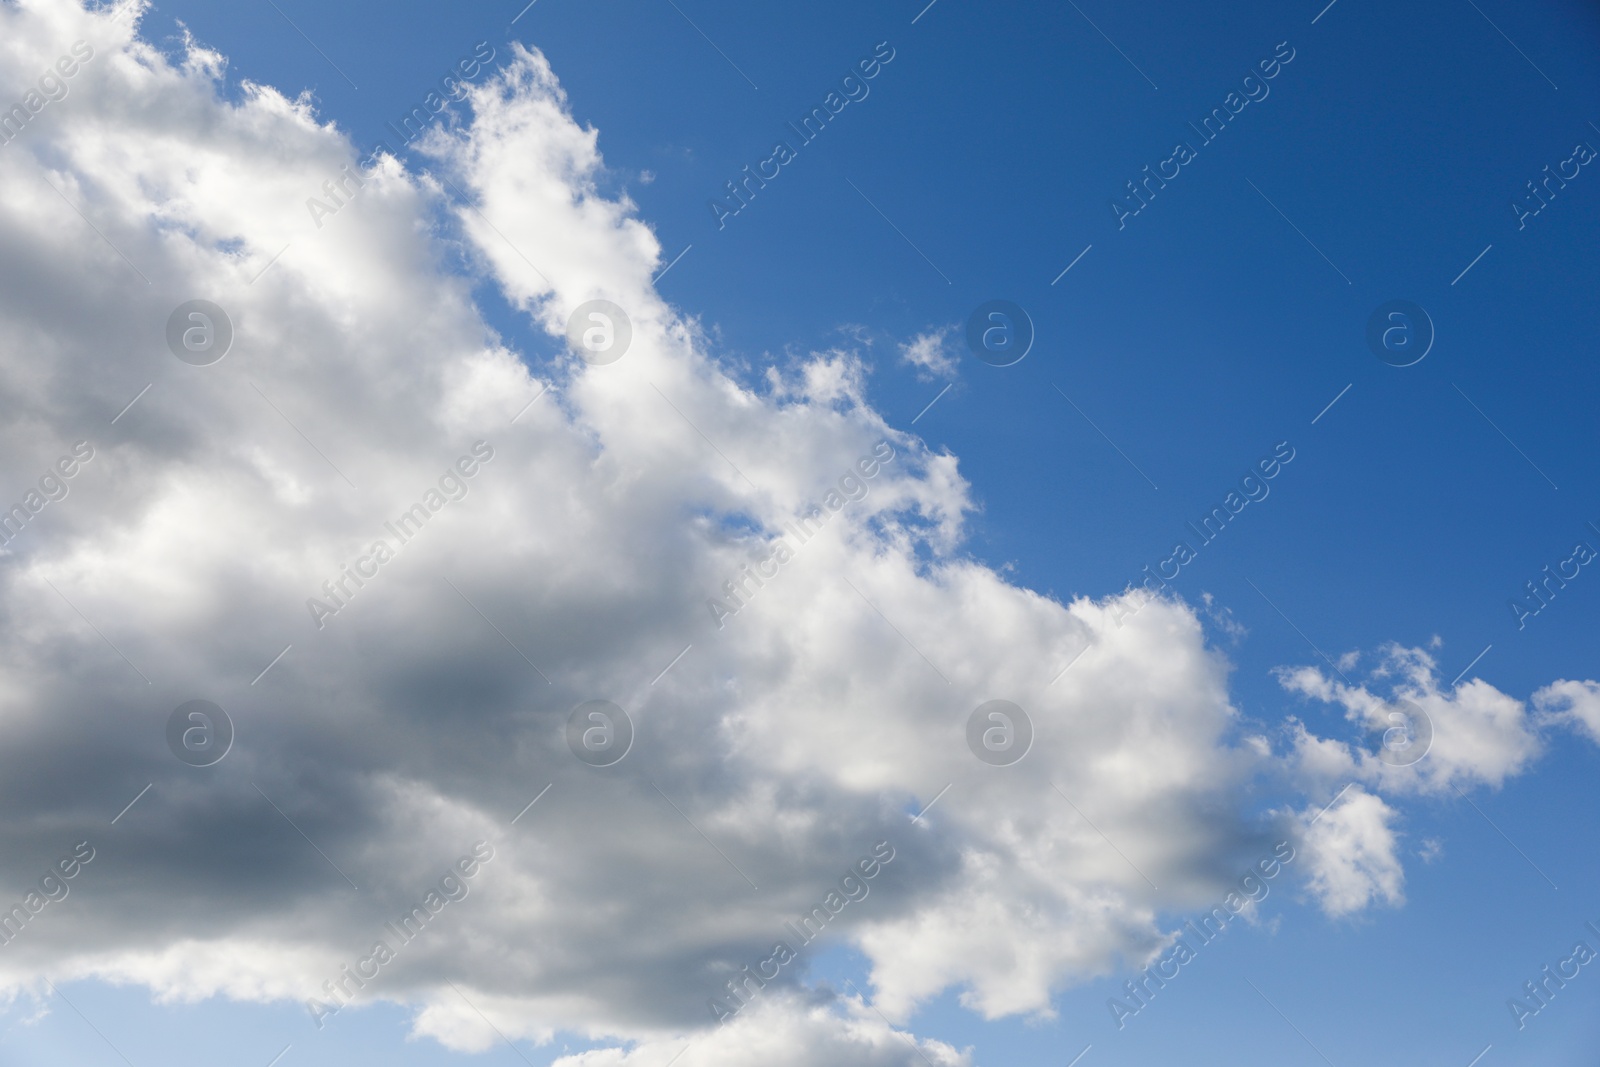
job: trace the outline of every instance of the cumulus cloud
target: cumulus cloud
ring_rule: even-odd
[[[0,953],[0,988],[38,991],[42,975],[139,983],[166,999],[281,999],[332,1006],[385,999],[413,1006],[417,1031],[459,1048],[485,1048],[484,1014],[513,1039],[577,1031],[613,1046],[567,1058],[576,1065],[661,1062],[692,1038],[712,1062],[965,1064],[967,1054],[886,1026],[949,988],[982,1014],[1048,1013],[1051,992],[1146,955],[1166,939],[1165,916],[1205,903],[1302,817],[1253,817],[1252,782],[1282,764],[1265,744],[1240,738],[1224,661],[1186,604],[1130,594],[1060,603],[1013,584],[961,552],[971,495],[954,456],[934,454],[872,409],[854,352],[823,352],[748,380],[722,367],[699,326],[651,288],[661,246],[627,199],[603,196],[599,132],[577,125],[545,57],[518,47],[421,146],[424,166],[360,154],[304,97],[224,84],[226,61],[189,40],[170,58],[139,37],[139,19],[44,2],[0,6],[0,74],[21,85],[81,39],[95,55],[0,151],[0,470],[15,500],[81,441],[91,450],[64,496],[34,510],[4,549],[0,612],[12,638],[0,652],[0,847],[31,869],[87,837],[97,858]],[[806,946],[723,1028],[707,1010],[881,843],[895,854],[822,935],[865,954],[871,1004],[818,992]],[[1440,694],[1428,666],[1406,689],[1452,728],[1436,782],[1498,783],[1533,758],[1521,713],[1482,683]],[[1390,808],[1359,789],[1305,833],[1318,842],[1317,884],[1333,911],[1397,899]],[[994,697],[1026,708],[1036,733],[1027,759],[1005,768],[980,763],[965,746],[968,714]],[[227,758],[202,769],[175,760],[165,736],[172,709],[195,698],[217,702],[237,727]],[[593,699],[612,700],[632,717],[633,749],[613,767],[585,765],[566,742],[569,713]],[[221,362],[197,368],[167,350],[168,316],[196,298],[222,306],[235,336]],[[597,298],[625,309],[633,342],[617,363],[586,364],[565,343],[569,316]],[[495,286],[536,331],[523,341],[497,335],[472,301],[478,284]],[[1313,783],[1347,767],[1388,782],[1346,748],[1320,770],[1307,743],[1291,766]],[[1366,692],[1297,674],[1299,691],[1370,714]],[[436,906],[426,896],[476,846],[493,853]],[[331,182],[342,194],[332,216],[309,210]]]
[[[1237,793],[1260,754],[1233,746],[1224,667],[1185,606],[1163,602],[1116,626],[1112,601],[1057,604],[958,555],[969,496],[953,457],[931,454],[872,410],[853,354],[829,352],[747,383],[720,370],[698,330],[650,288],[661,248],[628,202],[600,195],[597,132],[577,126],[545,58],[519,48],[467,101],[468,120],[432,131],[422,171],[380,154],[328,217],[307,208],[359,160],[352,144],[301,100],[255,84],[228,99],[220,60],[195,51],[171,61],[137,37],[136,22],[52,5],[3,9],[10,69],[25,70],[82,37],[96,44],[71,93],[0,152],[4,443],[10,485],[24,484],[80,438],[94,448],[71,490],[9,544],[1,606],[13,630],[1,697],[9,851],[46,857],[93,826],[100,854],[71,900],[40,917],[0,958],[0,981],[27,988],[41,971],[143,983],[164,997],[285,998],[327,1005],[382,997],[416,1005],[419,1031],[470,1045],[476,1014],[441,982],[449,974],[512,1035],[542,1040],[561,1027],[634,1040],[709,1026],[709,1005],[877,841],[898,856],[827,936],[867,952],[877,996],[899,1012],[956,984],[987,1012],[1047,1009],[1049,991],[1159,939],[1157,912],[1211,892],[1268,831],[1240,815]],[[970,709],[999,694],[1026,705],[1039,729],[1031,759],[1003,772],[974,760],[963,739]],[[206,770],[174,761],[162,734],[173,707],[196,697],[218,702],[238,726],[233,752]],[[584,766],[565,745],[567,713],[596,697],[626,707],[638,729],[632,753],[613,769]],[[234,325],[233,351],[212,367],[191,367],[165,350],[172,309],[196,297],[221,304]],[[567,317],[594,298],[626,308],[634,338],[622,362],[592,367],[565,350]],[[393,932],[446,866],[481,839],[496,855],[414,941]],[[550,342],[519,354],[485,324],[470,299],[475,279],[498,285]],[[774,1006],[806,981],[805,955],[770,984]],[[807,539],[793,532],[816,505],[827,525]],[[104,821],[153,781],[151,791],[110,831]],[[932,985],[917,963],[930,947],[944,957]],[[1113,837],[1137,869],[1107,847],[1084,816]],[[865,1041],[831,1008],[841,1040]],[[935,814],[907,819],[949,785]],[[793,558],[769,570],[780,538]]]
[[[1331,807],[1310,818],[1301,841],[1310,887],[1326,913],[1337,918],[1359,911],[1376,902],[1396,907],[1404,902],[1404,873],[1397,855],[1399,836],[1393,827],[1397,812],[1379,797],[1354,786]]]

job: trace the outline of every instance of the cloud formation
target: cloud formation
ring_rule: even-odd
[[[1306,824],[1307,815],[1250,816],[1252,782],[1287,770],[1315,796],[1342,773],[1389,791],[1499,784],[1537,755],[1520,705],[1479,681],[1443,694],[1423,659],[1400,656],[1408,693],[1439,719],[1438,762],[1403,786],[1350,747],[1302,735],[1288,761],[1241,734],[1221,657],[1187,604],[1128,592],[1062,604],[1015,585],[961,551],[972,496],[956,465],[874,411],[854,352],[818,353],[747,380],[721,367],[696,321],[665,303],[650,285],[662,248],[628,201],[601,195],[598,132],[578,125],[544,56],[518,47],[420,142],[425,168],[380,155],[334,216],[307,210],[359,157],[348,137],[299,99],[255,83],[227,93],[224,58],[189,38],[169,57],[138,36],[140,5],[113,13],[35,1],[0,8],[0,73],[20,85],[81,39],[96,55],[0,154],[0,467],[13,496],[82,440],[95,456],[0,554],[0,610],[13,638],[1,653],[0,844],[32,870],[95,828],[96,863],[0,957],[0,987],[36,991],[42,974],[142,983],[164,998],[410,1003],[418,1033],[477,1049],[503,1033],[544,1041],[560,1029],[640,1044],[568,1057],[582,1066],[660,1062],[690,1034],[711,1062],[964,1064],[967,1054],[889,1027],[947,988],[984,1016],[1049,1012],[1051,992],[1159,950],[1169,916],[1209,902],[1272,842]],[[812,985],[804,951],[721,1029],[708,1008],[878,841],[897,856],[828,931],[869,961],[872,1010]],[[1310,882],[1333,913],[1400,898],[1390,808],[1362,789],[1303,832],[1322,858]],[[217,702],[237,730],[228,757],[206,768],[174,760],[165,732],[173,708],[195,698]],[[1033,750],[1008,768],[979,762],[964,741],[971,710],[1001,697],[1032,717]],[[632,750],[608,768],[583,763],[567,744],[569,713],[589,700],[612,700],[632,719]],[[209,367],[176,358],[166,341],[173,309],[200,298],[225,309],[233,347]],[[567,345],[569,317],[595,299],[625,310],[632,342],[617,362],[591,365]],[[412,939],[395,931],[457,858],[484,841],[496,857]],[[538,331],[522,352],[488,325],[471,300],[476,283],[494,284]],[[1289,687],[1369,717],[1376,697],[1300,670]],[[776,574],[761,566],[819,505],[828,521]],[[840,479],[881,444],[894,452],[857,501]],[[747,572],[742,610],[720,621],[705,605]]]
[[[1345,916],[1376,904],[1398,906],[1404,902],[1402,813],[1388,799],[1427,796],[1457,799],[1475,788],[1497,789],[1531,768],[1545,749],[1544,730],[1553,726],[1570,728],[1600,742],[1600,683],[1559,681],[1536,691],[1529,699],[1537,714],[1529,714],[1528,705],[1477,677],[1451,686],[1442,683],[1435,660],[1425,649],[1386,644],[1364,683],[1357,684],[1342,673],[1355,670],[1356,656],[1341,657],[1337,679],[1318,667],[1281,668],[1275,673],[1286,692],[1341,707],[1361,738],[1358,742],[1316,735],[1299,719],[1289,719],[1287,765],[1296,784],[1315,802],[1298,814],[1312,893],[1329,916]],[[1442,852],[1441,842],[1428,839],[1417,853],[1428,863]]]
[[[1294,741],[1303,768],[1326,781],[1355,778],[1397,793],[1451,794],[1455,789],[1484,785],[1494,788],[1527,769],[1542,751],[1542,742],[1523,703],[1476,677],[1450,689],[1441,683],[1436,662],[1426,650],[1390,644],[1381,650],[1379,664],[1372,672],[1369,685],[1357,685],[1344,678],[1335,679],[1316,666],[1278,670],[1279,681],[1287,691],[1344,708],[1346,719],[1368,736],[1381,735],[1396,727],[1395,713],[1406,714],[1397,702],[1408,702],[1422,711],[1431,727],[1431,742],[1424,760],[1414,763],[1386,762],[1371,750],[1313,736],[1301,726]],[[1389,690],[1386,697],[1373,690],[1380,685]]]

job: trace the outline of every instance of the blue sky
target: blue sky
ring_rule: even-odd
[[[1600,11],[1575,2],[1516,7],[1479,0],[1159,6],[814,3],[757,9],[715,0],[458,5],[168,2],[146,14],[141,33],[176,55],[176,22],[228,58],[228,78],[312,92],[317,114],[367,149],[482,40],[502,68],[516,40],[546,55],[577,122],[598,131],[604,197],[629,196],[672,265],[655,286],[736,380],[752,384],[801,353],[851,348],[867,361],[865,398],[888,423],[957,458],[975,504],[962,554],[1059,601],[1112,596],[1142,576],[1281,441],[1294,457],[1173,583],[1224,655],[1242,732],[1275,732],[1292,715],[1326,737],[1358,737],[1333,706],[1290,693],[1273,672],[1360,652],[1364,672],[1388,643],[1430,651],[1444,690],[1464,671],[1521,702],[1554,680],[1594,678],[1600,581],[1585,569],[1521,628],[1508,603],[1581,540],[1600,546],[1600,483],[1593,460],[1600,177],[1587,165],[1522,225],[1511,205],[1583,143],[1600,148]],[[1579,1063],[1600,1045],[1600,976],[1588,968],[1519,1031],[1505,1001],[1582,939],[1600,949],[1600,857],[1592,814],[1600,800],[1600,746],[1558,730],[1537,762],[1498,788],[1452,789],[1398,800],[1405,903],[1330,916],[1290,869],[1261,906],[1261,924],[1233,927],[1121,1031],[1105,1005],[1137,967],[1058,984],[1051,1019],[1020,1013],[988,1021],[947,988],[897,1024],[972,1052],[972,1063],[1098,1066],[1156,1061],[1441,1064]],[[146,987],[82,980],[37,1023],[17,1004],[0,1039],[0,1063],[246,1063],[337,1063],[546,1063],[597,1044],[559,1026],[554,1042],[468,1053],[407,1036],[409,1011],[385,1003],[313,1032],[297,1002],[156,1004]],[[883,42],[894,50],[869,87],[723,226],[708,205]],[[1027,358],[1003,369],[972,358],[960,341],[970,313],[993,298],[1023,306],[1037,333]],[[1365,343],[1369,315],[1391,299],[1420,304],[1436,331],[1428,356],[1410,367],[1387,366]],[[537,369],[558,345],[481,274],[471,290],[483,318]],[[1191,128],[1236,91],[1259,62],[1293,55],[1209,144]],[[1196,154],[1137,214],[1119,220],[1111,204],[1184,141]],[[1247,813],[1322,805],[1286,775],[1256,778],[1235,799]],[[913,336],[948,327],[957,363],[948,373],[920,373],[895,355]],[[841,942],[810,959],[812,981],[866,983],[868,958]],[[1166,930],[1205,909],[1161,909]]]

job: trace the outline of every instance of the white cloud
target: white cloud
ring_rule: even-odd
[[[1288,690],[1316,700],[1342,705],[1347,719],[1366,735],[1360,743],[1347,743],[1313,736],[1302,727],[1295,729],[1294,745],[1304,772],[1327,785],[1352,777],[1390,792],[1446,793],[1479,785],[1498,786],[1528,768],[1543,748],[1523,703],[1477,678],[1451,689],[1443,688],[1433,656],[1421,649],[1389,645],[1381,650],[1381,661],[1373,668],[1372,678],[1386,682],[1387,697],[1365,686],[1337,680],[1314,666],[1279,670],[1279,682]],[[1401,700],[1421,709],[1431,730],[1431,744],[1422,760],[1398,766],[1379,759],[1375,752],[1399,721],[1393,714],[1406,715]]]
[[[6,854],[47,860],[84,835],[101,851],[78,884],[0,953],[0,988],[91,976],[145,985],[164,998],[317,998],[479,838],[497,855],[360,994],[414,1006],[417,1031],[468,1049],[488,1040],[446,976],[515,1038],[574,1031],[637,1046],[570,1057],[580,1064],[663,1062],[692,1035],[711,1062],[910,1064],[904,1037],[847,999],[819,1006],[803,953],[734,1024],[712,1030],[707,1004],[879,840],[897,855],[825,936],[866,954],[875,1006],[898,1020],[949,988],[981,1014],[1048,1013],[1051,992],[1145,955],[1165,938],[1162,916],[1211,902],[1280,829],[1245,815],[1257,776],[1283,767],[1259,739],[1241,739],[1223,660],[1183,603],[1044,599],[961,554],[970,497],[954,456],[933,454],[871,409],[853,352],[819,353],[746,382],[719,365],[697,323],[670,308],[650,287],[662,248],[628,201],[601,196],[597,132],[576,125],[545,58],[515,46],[502,71],[473,89],[461,124],[429,133],[427,173],[386,158],[334,216],[314,220],[306,205],[357,153],[309,104],[260,85],[225,99],[222,58],[195,46],[172,62],[107,15],[45,3],[0,7],[0,81],[21,85],[81,36],[98,54],[0,156],[0,478],[17,495],[76,440],[92,441],[95,457],[6,550],[0,609],[12,638],[0,654],[0,785]],[[1359,791],[1316,825],[1318,888],[1333,911],[1397,898],[1400,882],[1384,857],[1391,810]],[[1411,678],[1454,738],[1440,749],[1445,781],[1499,782],[1531,760],[1520,712],[1480,682],[1446,696]],[[720,628],[707,604],[881,443],[895,455]],[[343,574],[479,440],[494,453],[388,562],[358,585]],[[238,726],[232,753],[211,769],[179,764],[162,734],[172,708],[195,697],[217,701]],[[980,764],[963,740],[971,709],[997,696],[1022,704],[1037,730],[1030,756],[1006,769]],[[632,752],[613,768],[586,767],[566,747],[567,713],[595,697],[626,707],[638,729]],[[235,326],[234,350],[212,367],[183,364],[165,350],[168,314],[197,297],[223,305]],[[567,316],[596,297],[626,308],[634,339],[622,361],[593,367],[564,351]],[[477,283],[494,285],[542,331],[524,354],[489,327],[471,300]],[[1306,744],[1295,767],[1314,787],[1356,758]],[[347,603],[319,629],[305,603],[336,581]],[[1374,698],[1304,676],[1302,689],[1366,710]],[[934,1063],[964,1064],[966,1054],[923,1041]],[[108,821],[149,783],[150,792],[112,828]]]
[[[684,1050],[692,1062],[712,1067],[745,1067],[753,1062],[781,1067],[833,1067],[838,1064],[874,1067],[971,1067],[970,1051],[956,1049],[942,1041],[923,1039],[886,1025],[856,998],[849,998],[831,1006],[793,1001],[761,1006],[725,1027],[700,1036],[686,1044],[681,1038],[644,1042],[628,1050],[604,1049],[558,1058],[552,1067],[657,1067]]]
[[[919,377],[925,380],[954,377],[958,366],[958,357],[951,340],[956,327],[946,326],[919,334],[910,341],[900,345],[900,361],[916,368]]]
[[[218,60],[167,59],[106,19],[58,6],[0,12],[11,71],[87,34],[100,50],[64,100],[0,153],[0,241],[11,286],[0,297],[6,478],[19,486],[81,436],[97,450],[70,492],[13,542],[2,607],[15,628],[4,693],[9,848],[48,854],[67,827],[98,826],[100,896],[77,893],[4,953],[0,983],[25,987],[40,971],[144,983],[165,997],[326,998],[332,982],[476,839],[493,841],[498,859],[361,993],[417,1005],[420,1030],[463,1042],[447,974],[508,1015],[508,1033],[542,1039],[562,1027],[630,1039],[703,1028],[730,972],[755,959],[874,841],[890,840],[900,857],[828,937],[866,950],[879,997],[898,1012],[957,984],[986,1012],[1046,1010],[1049,992],[1159,939],[1156,911],[1208,895],[1266,831],[1237,815],[1234,796],[1262,756],[1233,746],[1224,671],[1187,607],[1166,602],[1117,627],[1111,602],[1052,603],[957,555],[970,499],[953,457],[930,454],[870,409],[853,353],[825,353],[747,385],[722,372],[698,331],[649,287],[661,248],[628,203],[599,195],[596,132],[575,125],[544,57],[519,50],[471,96],[472,121],[428,135],[437,178],[387,159],[335,215],[314,220],[305,203],[356,156],[341,133],[269,87],[221,100]],[[568,355],[527,364],[483,323],[451,261],[460,252],[556,341],[577,304],[602,296],[628,309],[634,341],[622,362],[593,368]],[[706,603],[881,442],[894,458],[720,630]],[[466,487],[359,587],[342,574],[478,440],[494,450]],[[978,763],[962,740],[967,713],[997,694],[1026,705],[1039,730],[1031,758],[1004,771]],[[239,734],[229,758],[202,772],[174,761],[161,734],[169,710],[199,696],[229,709]],[[639,729],[628,760],[601,772],[578,763],[563,741],[568,710],[598,696],[626,706]],[[167,314],[193,297],[223,304],[235,324],[234,350],[213,367],[192,368],[164,351]],[[306,602],[342,580],[345,605],[319,629]],[[1052,790],[1052,779],[1140,866],[1130,867]],[[774,985],[772,1005],[807,977],[804,957]],[[103,242],[44,182],[49,177],[106,234]],[[912,963],[930,948],[944,956],[934,985]],[[110,832],[104,821],[153,780],[151,792]],[[552,790],[513,828],[508,820],[549,782]],[[907,923],[929,931],[919,946],[894,936]],[[904,815],[952,788],[918,825]],[[968,953],[976,929],[992,949]]]
[[[1399,814],[1378,793],[1395,797],[1421,794],[1454,797],[1478,786],[1497,788],[1530,768],[1544,748],[1537,728],[1553,722],[1592,732],[1591,719],[1600,724],[1600,686],[1593,682],[1557,682],[1532,694],[1539,716],[1529,716],[1524,703],[1477,678],[1449,689],[1442,687],[1435,660],[1426,650],[1389,644],[1383,648],[1369,680],[1384,683],[1385,696],[1370,687],[1336,679],[1314,667],[1282,668],[1276,673],[1284,689],[1308,698],[1340,705],[1362,736],[1351,742],[1316,735],[1303,722],[1289,720],[1290,759],[1298,786],[1333,806],[1319,817],[1320,804],[1301,813],[1312,889],[1329,915],[1346,915],[1375,903],[1402,904],[1404,875],[1399,858],[1400,837],[1392,827]],[[1430,732],[1427,754],[1411,762],[1404,746],[1392,750],[1390,759],[1380,758],[1379,749],[1390,742],[1416,744]],[[1427,838],[1416,855],[1429,864],[1442,856],[1442,843]],[[1355,660],[1346,657],[1340,667],[1349,669]],[[1421,728],[1411,720],[1421,711]]]
[[[1302,813],[1306,823],[1301,845],[1312,891],[1327,914],[1338,918],[1361,910],[1376,902],[1397,907],[1404,902],[1404,873],[1397,857],[1398,837],[1392,826],[1396,816],[1394,809],[1377,796],[1356,787],[1345,793],[1332,807],[1320,813],[1314,808]]]
[[[1600,745],[1600,684],[1593,681],[1579,681],[1559,680],[1535,692],[1532,697],[1533,704],[1538,710],[1540,723],[1561,725],[1586,735]]]

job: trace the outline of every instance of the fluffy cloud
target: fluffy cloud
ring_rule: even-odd
[[[1389,763],[1367,748],[1313,736],[1302,726],[1296,730],[1295,744],[1302,767],[1326,786],[1338,780],[1358,779],[1388,791],[1454,794],[1453,790],[1485,785],[1496,788],[1531,765],[1543,747],[1523,703],[1478,678],[1448,690],[1442,687],[1435,660],[1424,649],[1386,645],[1370,679],[1389,690],[1385,697],[1367,686],[1335,679],[1314,666],[1279,670],[1279,682],[1290,692],[1344,707],[1346,719],[1374,740],[1375,750],[1388,740],[1398,745],[1403,740],[1396,731],[1407,730],[1408,703],[1421,711],[1431,738],[1425,759],[1409,763],[1403,753]]]
[[[1447,690],[1441,683],[1435,660],[1426,650],[1390,644],[1382,649],[1365,685],[1334,677],[1315,667],[1280,668],[1279,683],[1292,694],[1344,707],[1345,717],[1364,737],[1354,742],[1316,735],[1303,722],[1289,720],[1289,761],[1296,783],[1318,802],[1298,815],[1312,891],[1328,915],[1345,915],[1375,903],[1402,904],[1404,874],[1400,861],[1399,812],[1380,796],[1434,795],[1454,798],[1476,787],[1496,788],[1530,768],[1544,749],[1540,727],[1561,725],[1585,732],[1600,743],[1600,683],[1560,681],[1536,691],[1530,700],[1539,714],[1530,716],[1526,704],[1477,677]],[[1439,841],[1427,840],[1417,855],[1430,863],[1443,852]],[[1341,659],[1340,671],[1354,670],[1356,656]]]
[[[3,12],[17,70],[82,36],[98,49],[71,91],[0,154],[4,256],[5,453],[13,486],[81,437],[96,449],[70,491],[10,543],[2,606],[14,631],[1,700],[9,849],[44,856],[92,826],[100,856],[67,904],[41,916],[0,958],[0,979],[26,987],[47,960],[55,974],[142,982],[166,997],[314,998],[333,1005],[355,990],[419,1005],[418,1028],[455,1042],[477,1024],[442,975],[536,1040],[560,1028],[631,1037],[702,1028],[739,967],[760,959],[875,841],[898,856],[829,936],[867,951],[878,997],[897,1011],[958,984],[986,1011],[1047,1010],[1049,990],[1158,940],[1157,911],[1208,893],[1267,832],[1239,815],[1236,793],[1258,756],[1233,748],[1224,671],[1186,607],[1163,602],[1118,627],[1109,603],[1055,604],[956,554],[970,498],[954,463],[887,425],[865,400],[853,355],[826,353],[743,383],[720,370],[696,329],[649,288],[660,247],[627,203],[599,196],[596,133],[575,125],[544,57],[519,50],[469,100],[470,121],[432,133],[427,173],[383,157],[333,217],[314,218],[305,204],[357,157],[339,131],[266,86],[223,100],[220,58],[195,50],[171,63],[121,22],[56,5]],[[481,838],[497,850],[470,888],[370,978],[375,946],[452,860]],[[1015,768],[985,767],[964,746],[966,715],[997,694],[1027,706],[1039,729],[1034,752]],[[238,724],[234,751],[214,768],[189,769],[167,753],[162,730],[173,707],[195,697],[217,701]],[[567,712],[593,697],[617,701],[638,725],[633,753],[613,769],[583,766],[565,746]],[[168,313],[192,297],[222,304],[235,325],[234,349],[214,367],[191,367],[164,349]],[[590,367],[559,344],[574,307],[600,297],[627,309],[634,341],[619,363]],[[553,338],[556,355],[514,353],[476,314],[461,256]],[[759,584],[746,576],[782,536],[794,557]],[[428,520],[402,546],[390,527],[419,502]],[[786,531],[816,503],[829,518],[809,541]],[[805,956],[770,986],[775,1006],[806,977]],[[111,830],[103,822],[153,781],[151,792]],[[913,824],[906,816],[949,787],[936,812]],[[935,984],[917,963],[928,950],[943,957]]]
[[[191,41],[172,59],[138,38],[138,20],[44,1],[0,7],[0,73],[22,85],[81,38],[96,54],[0,153],[0,474],[16,499],[79,440],[94,448],[64,497],[39,510],[4,549],[0,612],[12,638],[0,653],[0,847],[40,866],[87,836],[98,857],[0,953],[0,987],[37,990],[42,973],[142,983],[168,999],[396,1000],[416,1008],[416,1030],[463,1049],[485,1047],[482,1010],[509,1036],[546,1040],[559,1029],[637,1045],[571,1056],[573,1064],[661,1062],[691,1037],[713,1062],[965,1063],[964,1054],[887,1026],[950,987],[983,1015],[1048,1012],[1051,992],[1162,945],[1163,916],[1208,902],[1294,820],[1249,817],[1251,783],[1281,761],[1240,737],[1223,660],[1181,602],[1050,601],[961,555],[970,495],[953,457],[933,454],[871,409],[853,353],[822,353],[745,381],[718,364],[698,326],[653,292],[661,247],[628,202],[601,196],[597,132],[577,126],[545,58],[519,48],[424,145],[425,169],[382,156],[328,218],[306,206],[358,159],[353,145],[301,99],[256,84],[226,92],[223,58]],[[896,855],[824,935],[866,954],[872,1006],[813,989],[805,948],[728,1026],[713,1029],[708,1006],[880,841]],[[1341,909],[1396,896],[1383,802],[1359,792],[1314,825],[1323,895]],[[1429,706],[1472,736],[1445,746],[1444,782],[1497,782],[1526,764],[1519,714],[1468,687]],[[207,769],[174,760],[164,735],[173,708],[197,697],[218,702],[238,727],[232,752]],[[1004,769],[978,762],[964,742],[969,713],[992,697],[1018,702],[1037,731],[1027,759]],[[589,699],[616,701],[636,725],[632,751],[614,767],[588,767],[567,748],[568,713]],[[214,366],[192,367],[167,351],[168,315],[193,298],[221,304],[235,327],[232,350]],[[634,339],[621,361],[591,366],[566,349],[567,318],[595,298],[624,307]],[[392,931],[478,840],[495,851],[411,941]],[[473,306],[473,285],[494,284],[537,330],[517,352]],[[390,527],[419,506],[424,522],[403,540]],[[826,519],[809,538],[792,531],[816,506]],[[1301,691],[1367,699],[1305,678]]]
[[[947,326],[920,334],[900,347],[901,361],[917,369],[918,375],[926,380],[952,377],[957,372],[957,359],[950,340],[955,328]]]
[[[1578,681],[1560,680],[1535,692],[1532,697],[1533,705],[1539,710],[1541,722],[1565,726],[1586,735],[1600,745],[1600,684],[1593,681]]]
[[[1345,793],[1333,806],[1310,817],[1301,841],[1311,889],[1329,915],[1337,917],[1359,911],[1378,901],[1396,907],[1404,902],[1404,874],[1397,855],[1399,838],[1392,826],[1396,812],[1380,798],[1356,787]]]

